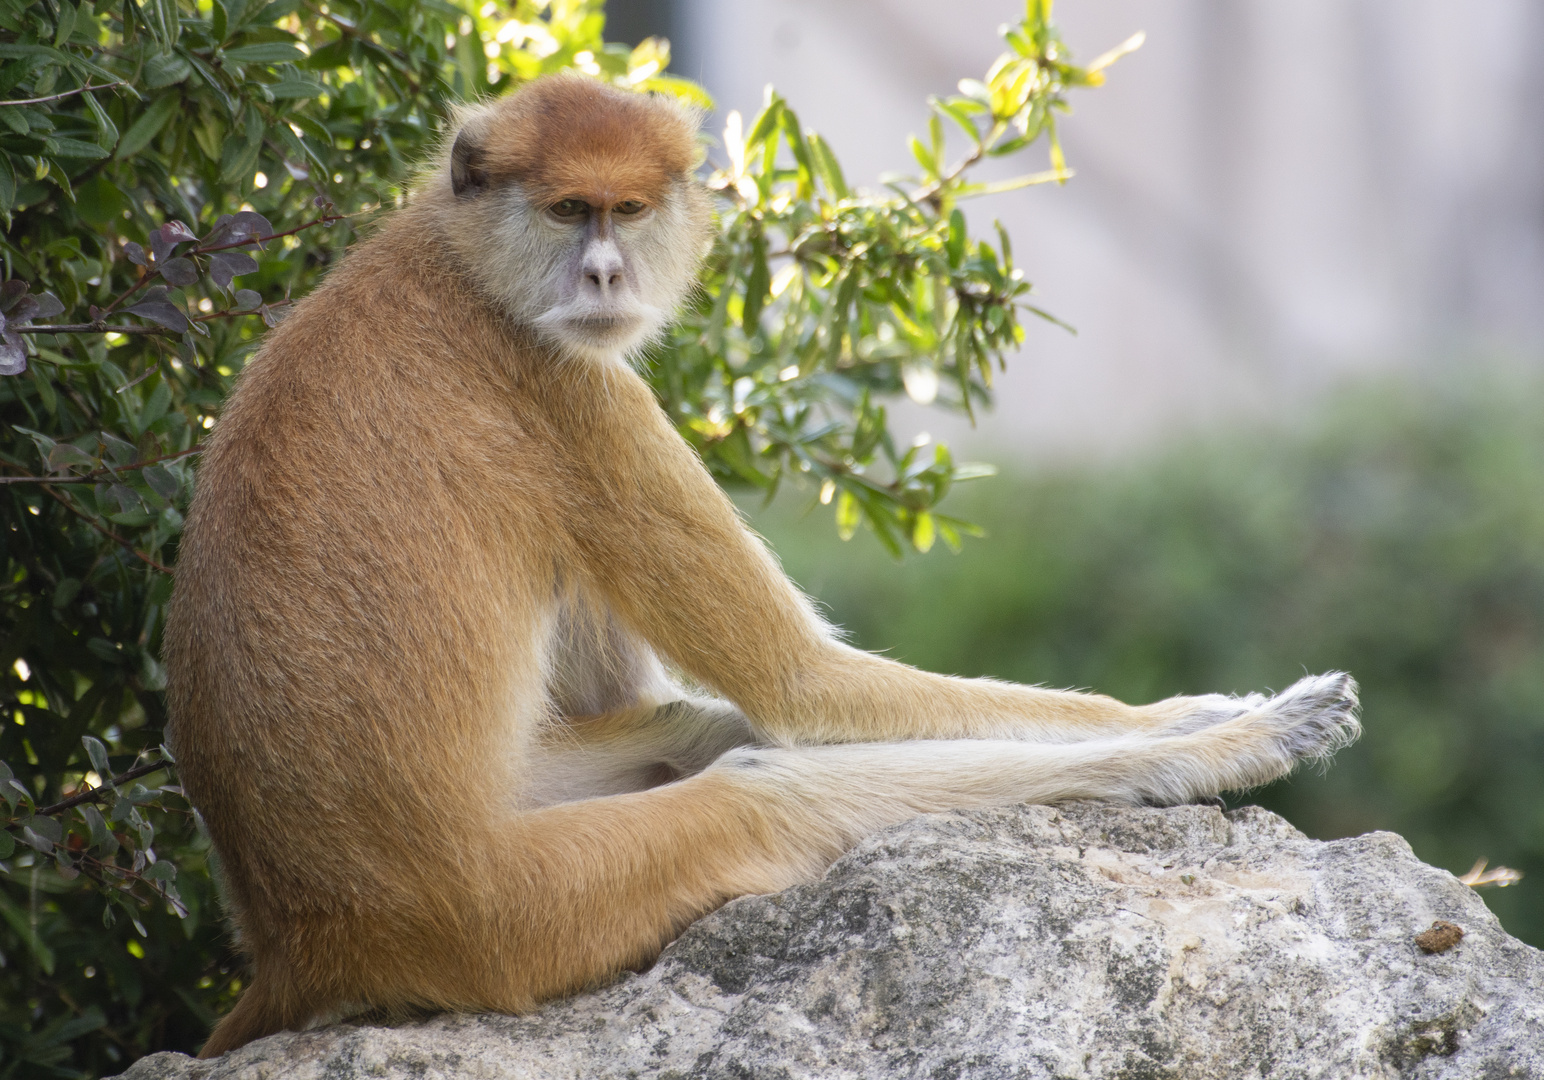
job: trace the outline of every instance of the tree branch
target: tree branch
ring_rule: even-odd
[[[34,811],[37,816],[51,816],[88,802],[96,802],[107,798],[109,794],[114,793],[112,789],[125,782],[171,767],[172,763],[164,759],[159,759],[129,769],[98,786],[86,790],[52,805]]]

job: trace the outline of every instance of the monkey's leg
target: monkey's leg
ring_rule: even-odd
[[[1136,803],[1175,803],[1220,790],[1252,786],[1281,776],[1300,758],[1327,755],[1354,735],[1356,720],[1347,712],[1327,713],[1305,698],[1292,709],[1254,712],[1184,736],[1136,736],[1063,744],[965,740],[786,748],[737,748],[695,776],[650,791],[565,804],[522,814],[502,828],[495,840],[496,878],[510,885],[488,917],[488,942],[456,951],[471,967],[435,980],[436,1004],[521,1011],[647,962],[688,923],[737,895],[771,891],[813,879],[863,835],[921,812],[1089,797]]]
[[[548,725],[530,755],[520,794],[521,806],[536,807],[582,799],[645,790],[701,771],[730,748],[753,744],[758,740],[745,716],[730,703],[708,698],[685,696],[661,705],[642,704],[594,716],[573,717]]]

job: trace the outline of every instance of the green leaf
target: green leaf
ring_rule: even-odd
[[[53,43],[56,48],[63,46],[75,29],[77,17],[77,9],[66,0],[58,0],[58,13],[55,37]]]
[[[94,805],[86,804],[78,808],[89,830],[91,844],[98,847],[109,846],[116,846],[116,842],[101,813]]]
[[[967,99],[955,99],[951,100],[933,99],[933,106],[947,116],[960,127],[975,144],[979,145],[981,140],[980,132],[971,115],[972,106],[979,111],[979,106]]]
[[[118,160],[125,160],[140,152],[157,136],[167,123],[179,110],[182,99],[177,93],[167,93],[155,99],[149,106],[129,127],[120,140],[114,157]]]
[[[180,482],[173,472],[164,465],[151,465],[142,470],[142,475],[151,489],[167,500],[175,499],[180,489]]]
[[[939,165],[925,145],[916,136],[910,136],[908,144],[913,156],[923,170],[925,177],[929,179],[936,178],[939,173]]]
[[[98,100],[95,93],[87,93],[82,96],[98,128],[98,140],[100,145],[110,151],[116,146],[119,136],[118,129]]]
[[[761,147],[777,127],[783,107],[782,99],[774,95],[754,120],[745,138],[746,156],[747,162],[752,158],[757,148]]]
[[[224,49],[223,56],[227,61],[237,63],[275,64],[296,62],[305,59],[305,54],[294,45],[281,42],[267,42]]]
[[[990,477],[998,475],[999,469],[995,466],[987,463],[967,462],[954,467],[953,480],[957,482],[961,482]]]
[[[267,92],[277,100],[283,100],[313,98],[326,92],[327,88],[320,83],[298,78],[286,78],[266,85]]]
[[[951,212],[949,219],[949,229],[946,241],[946,252],[950,268],[958,268],[963,260],[967,238],[965,218],[962,212],[957,208]]]
[[[7,221],[15,203],[16,193],[16,180],[8,155],[0,153],[0,214],[6,215]]]
[[[121,220],[121,214],[128,204],[118,185],[114,184],[105,173],[100,173],[76,188],[76,208],[81,217],[89,223],[100,227]]]
[[[770,277],[765,240],[758,236],[752,248],[752,265],[746,280],[742,327],[747,335],[755,334],[759,326],[759,318],[770,289]]]
[[[925,553],[929,551],[933,545],[935,538],[935,525],[933,515],[925,510],[916,514],[911,537],[913,546],[920,552]]]
[[[157,89],[177,84],[186,80],[193,71],[188,59],[176,53],[164,53],[152,57],[146,62],[143,75],[144,83],[148,88]]]
[[[107,749],[101,741],[93,736],[88,735],[82,737],[82,742],[92,766],[105,784],[112,776]]]
[[[838,161],[824,138],[812,131],[808,136],[808,141],[816,167],[822,182],[834,198],[840,200],[849,198],[850,192]]]
[[[849,490],[843,489],[837,497],[835,515],[836,525],[840,538],[845,541],[850,540],[856,533],[860,519],[858,501]]]
[[[99,144],[65,137],[54,136],[49,138],[49,151],[52,156],[67,158],[101,159],[110,156],[110,151]]]
[[[221,179],[228,183],[242,181],[249,177],[255,169],[261,148],[261,129],[259,125],[259,135],[255,141],[249,135],[231,134],[224,140],[221,157]]]

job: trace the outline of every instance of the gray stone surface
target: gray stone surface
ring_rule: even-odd
[[[842,859],[816,884],[732,903],[689,929],[648,972],[525,1017],[447,1016],[396,1028],[338,1026],[265,1039],[210,1063],[162,1053],[136,1063],[125,1080],[234,1080],[708,1078],[1152,1078],[1532,1078],[1544,1080],[1544,955],[1506,935],[1478,897],[1449,874],[1419,862],[1401,838],[1383,832],[1329,843],[1310,841],[1279,818],[1251,807],[1228,814],[1197,806],[1155,811],[1083,804],[925,816],[876,836]],[[1460,925],[1466,936],[1446,953],[1426,954],[1412,940],[1439,918]]]

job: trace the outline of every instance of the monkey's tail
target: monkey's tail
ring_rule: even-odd
[[[311,1011],[302,1005],[289,982],[259,967],[251,983],[244,991],[231,1011],[219,1022],[199,1053],[199,1058],[213,1058],[262,1037],[286,1030],[296,1030],[309,1020]]]

